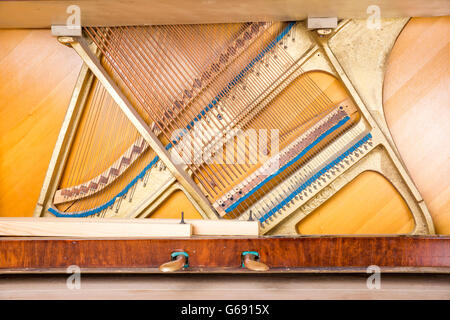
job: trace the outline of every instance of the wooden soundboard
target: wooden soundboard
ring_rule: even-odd
[[[59,272],[65,269],[67,258],[73,264],[79,265],[83,270],[93,272],[113,271],[154,272],[164,263],[173,258],[171,254],[175,252],[188,252],[188,265],[183,272],[248,272],[242,266],[245,252],[257,252],[260,260],[269,266],[272,272],[333,271],[341,270],[358,272],[364,270],[367,265],[374,264],[387,271],[432,271],[446,272],[450,262],[448,253],[449,239],[429,236],[355,237],[350,236],[344,237],[304,237],[292,236],[293,230],[283,236],[248,237],[218,236],[196,236],[188,238],[154,239],[65,239],[43,238],[3,238],[0,243],[1,252],[9,251],[7,255],[3,255],[1,268],[4,272],[37,271]],[[115,254],[99,254],[99,252],[112,252],[122,252],[121,258]],[[46,252],[50,245],[54,250],[51,258]],[[376,122],[384,130],[388,130],[384,122]],[[398,30],[397,35],[407,21],[404,19]],[[396,151],[394,146],[391,156],[395,157]],[[421,220],[419,215],[415,214],[416,222]],[[377,79],[383,81],[382,73]],[[377,98],[372,103],[381,103]],[[391,41],[391,47],[395,39],[396,34]],[[345,75],[351,78],[351,72]],[[371,254],[363,254],[369,250]],[[366,68],[368,63],[362,63]],[[359,90],[365,90],[354,85]],[[376,116],[381,115],[373,112]]]

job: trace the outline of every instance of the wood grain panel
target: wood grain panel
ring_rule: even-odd
[[[67,8],[72,5],[78,5],[81,10],[81,22],[83,26],[104,25],[108,26],[123,25],[207,23],[262,21],[286,21],[303,20],[309,16],[314,17],[365,18],[369,16],[367,12],[368,7],[372,5],[378,5],[382,17],[423,16],[436,16],[450,14],[450,6],[448,0],[358,0],[322,0],[318,2],[314,0],[285,0],[281,1],[271,0],[173,0],[160,1],[156,0],[130,0],[126,1],[116,0],[52,0],[14,1],[0,1],[0,27],[19,28],[41,28],[48,27],[52,24],[66,24],[68,16]]]
[[[64,299],[87,300],[109,299],[182,300],[204,300],[208,299],[231,300],[258,300],[282,300],[367,299],[393,299],[412,300],[425,299],[450,300],[450,275],[422,274],[407,275],[403,274],[382,274],[381,288],[376,290],[367,290],[367,274],[323,274],[319,275],[303,274],[273,274],[267,275],[229,274],[211,275],[182,273],[169,275],[127,274],[115,275],[81,274],[81,290],[67,290],[67,274],[44,275],[40,274],[26,275],[5,275],[0,278],[0,299],[32,299],[43,300],[54,299],[59,300]],[[172,319],[180,318],[180,308],[167,308],[162,301],[157,302],[166,317]],[[271,306],[270,313],[273,318],[282,318],[274,315],[287,313],[277,311],[286,307],[285,302],[277,306]],[[299,302],[293,301],[294,308],[298,308]],[[411,314],[417,311],[411,308],[408,310]],[[228,302],[223,300],[224,307]]]
[[[365,271],[370,264],[385,268],[395,268],[399,271],[406,271],[410,268],[443,268],[449,272],[450,260],[450,237],[318,237],[272,238],[201,237],[188,239],[106,239],[102,240],[84,239],[11,238],[0,239],[0,272],[15,269],[58,271],[65,271],[66,266],[75,265],[93,271],[109,271],[118,269],[142,272],[156,272],[159,265],[170,259],[170,254],[174,251],[184,251],[189,254],[189,267],[191,271],[206,271],[213,272],[230,271],[237,272],[241,271],[241,252],[246,251],[258,251],[262,262],[266,263],[273,271],[312,271],[335,271],[340,268],[349,271]]]
[[[450,234],[450,100],[450,16],[440,18],[415,18],[410,21],[400,35],[391,53],[387,67],[384,86],[384,109],[389,128],[403,160],[431,213],[438,234]]]
[[[414,227],[414,221],[410,211],[406,203],[393,185],[380,174],[372,171],[367,171],[362,173],[297,225],[298,234],[393,234],[410,233]]]
[[[81,60],[72,50],[61,45],[50,34],[49,30],[0,30],[0,181],[0,216],[32,216],[47,168],[68,104],[81,64]]]
[[[186,196],[182,190],[178,190],[173,193],[151,214],[150,218],[156,219],[160,218],[169,219],[181,219],[181,211],[184,211],[184,219],[201,219],[203,218]]]

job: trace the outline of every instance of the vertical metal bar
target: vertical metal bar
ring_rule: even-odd
[[[59,135],[57,139],[41,191],[37,204],[34,211],[34,216],[37,217],[44,215],[45,211],[49,207],[48,203],[55,193],[62,174],[63,169],[69,153],[69,148],[73,140],[89,91],[88,88],[92,85],[93,76],[86,64],[83,64],[76,83]]]

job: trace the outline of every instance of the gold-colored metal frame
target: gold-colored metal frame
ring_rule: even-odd
[[[414,218],[415,226],[411,234],[435,234],[434,227],[431,217],[421,196],[407,172],[400,158],[387,126],[384,116],[382,101],[382,92],[386,60],[399,34],[409,19],[382,19],[382,29],[368,29],[365,20],[349,20],[341,21],[337,29],[327,36],[314,35],[314,39],[316,43],[309,52],[310,58],[303,66],[303,71],[320,70],[328,72],[339,78],[347,89],[358,107],[372,134],[372,145],[359,160],[349,166],[345,166],[344,171],[337,176],[327,180],[320,189],[312,190],[306,198],[293,204],[280,215],[273,217],[273,221],[260,229],[263,234],[278,235],[297,235],[296,225],[309,214],[351,181],[358,175],[365,171],[375,171],[381,174],[390,181],[404,199]],[[304,40],[307,36],[308,31],[303,28],[297,28],[297,37]]]
[[[34,216],[43,216],[51,205],[53,197],[57,190],[58,184],[61,178],[65,164],[69,154],[70,147],[72,143],[89,93],[89,89],[93,82],[94,77],[87,66],[83,64],[73,91],[71,99],[53,152],[36,207],[35,206]]]
[[[95,76],[86,64],[83,64],[77,79],[67,111],[50,161],[41,191],[34,213],[34,217],[47,216],[52,216],[48,211],[49,207],[54,207],[52,201],[57,190],[72,143],[91,88],[94,82]],[[173,193],[177,191],[182,191],[192,203],[203,218],[208,218],[202,209],[181,184],[172,176],[167,176],[166,168],[164,167],[156,179],[159,183],[156,187],[156,191],[152,193],[140,201],[133,209],[121,217],[126,218],[149,217],[159,206],[159,205]],[[98,55],[95,46],[90,45],[90,49]]]
[[[434,234],[434,228],[431,217],[419,193],[403,165],[388,129],[384,116],[382,102],[382,89],[386,59],[399,34],[407,22],[408,18],[384,19],[380,30],[367,28],[365,20],[342,20],[336,29],[326,36],[307,30],[303,23],[297,23],[293,29],[298,42],[291,50],[296,50],[295,55],[299,57],[297,63],[305,72],[315,70],[325,71],[339,78],[345,86],[361,113],[362,119],[357,126],[366,126],[372,135],[372,145],[361,157],[345,167],[338,176],[329,178],[320,188],[312,190],[307,197],[284,209],[282,215],[274,216],[271,222],[263,225],[261,229],[262,234],[291,235],[297,234],[295,226],[301,220],[361,173],[368,170],[379,172],[389,180],[399,192],[411,210],[415,223],[415,227],[411,234]],[[36,216],[43,216],[51,204],[52,198],[56,189],[85,100],[92,77],[88,69],[95,75],[119,106],[167,167],[174,178],[156,193],[148,196],[147,201],[128,214],[127,217],[147,217],[169,195],[176,190],[180,189],[185,192],[204,218],[217,219],[217,216],[208,201],[185,169],[172,162],[168,153],[146,123],[140,117],[120,90],[101,65],[97,56],[84,38],[62,37],[60,41],[73,47],[85,63],[81,72],[62,128],[54,151],[35,213]],[[249,218],[245,212],[240,219]]]

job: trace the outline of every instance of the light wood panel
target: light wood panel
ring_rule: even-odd
[[[67,283],[69,274],[55,275],[6,275],[0,278],[0,299],[158,299],[232,299],[257,300],[272,299],[289,300],[306,299],[437,299],[450,300],[450,275],[403,275],[383,274],[381,278],[381,288],[376,290],[369,290],[366,285],[369,274],[310,275],[306,274],[272,274],[268,276],[260,275],[203,275],[173,274],[169,276],[165,275],[91,275],[82,273],[80,290],[68,290]],[[179,309],[174,309],[171,317],[171,310],[165,310],[167,317],[172,318],[177,318]]]
[[[410,21],[400,35],[391,53],[387,67],[384,86],[384,109],[389,128],[404,162],[430,211],[438,234],[450,234],[450,130],[448,124],[450,120],[450,110],[448,102],[450,98],[450,16],[440,18],[415,18]],[[317,210],[309,217],[298,224],[297,229],[301,234],[349,233],[397,233],[408,232],[412,225],[400,195],[393,190],[389,182],[373,174],[359,177]],[[392,214],[382,214],[388,206]],[[370,203],[369,207],[359,208],[364,203]],[[365,197],[366,202],[361,202],[361,197]],[[367,219],[360,219],[363,214]]]
[[[31,216],[35,207],[52,152],[81,64],[81,60],[72,50],[61,45],[50,34],[50,30],[0,30],[0,216]]]
[[[109,25],[177,24],[196,23],[208,23],[262,21],[288,21],[301,20],[312,17],[368,18],[367,10],[370,5],[378,5],[382,17],[421,16],[434,16],[450,14],[450,6],[448,0],[358,0],[322,0],[318,2],[314,0],[285,0],[281,1],[273,0],[167,0],[163,1],[151,0],[63,0],[53,1],[35,0],[33,1],[0,1],[0,27],[19,28],[39,28],[48,27],[52,24],[65,24],[68,17],[67,8],[72,5],[79,5],[81,12],[81,22],[83,26],[102,25]]]
[[[381,174],[371,171],[367,171],[362,173],[342,189],[335,195],[297,225],[297,231],[301,234],[385,234],[410,233],[414,227],[414,221],[407,205],[401,196],[391,184]]]
[[[409,233],[414,229],[414,221],[411,213],[404,200],[388,180],[376,172],[364,172],[322,205],[297,225],[297,232],[301,234],[390,234]],[[324,73],[313,73],[311,76],[318,85],[330,98],[334,102],[339,102],[349,97],[344,88],[338,80]]]
[[[150,218],[155,219],[162,219],[160,218],[169,219],[181,219],[181,211],[184,211],[184,219],[202,219],[202,217],[192,204],[187,197],[181,190],[178,190],[173,193],[151,214]]]
[[[139,238],[157,237],[159,238],[190,237],[192,234],[192,225],[175,223],[153,222],[153,220],[135,219],[96,219],[62,218],[27,218],[23,217],[19,218],[6,218],[4,217],[0,219],[0,236],[26,236],[49,237],[76,237],[95,238],[116,237]]]
[[[415,18],[410,21],[400,35],[390,55],[385,78],[384,89],[384,109],[389,128],[403,160],[431,213],[438,234],[450,234],[450,100],[450,16],[440,18]]]
[[[46,237],[129,237],[190,237],[191,235],[204,236],[259,236],[259,221],[216,220],[188,219],[184,220],[185,223],[180,223],[178,219],[109,219],[97,218],[91,219],[69,218],[41,217],[37,218],[21,217],[0,217],[0,236],[23,236]]]

